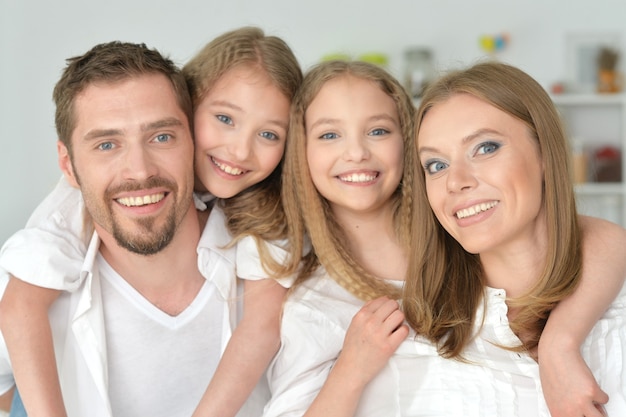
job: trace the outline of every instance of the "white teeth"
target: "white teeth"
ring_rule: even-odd
[[[342,181],[349,182],[357,183],[368,182],[373,180],[378,176],[376,175],[361,173],[355,173],[348,175],[339,177]]]
[[[457,218],[461,219],[469,217],[488,210],[492,208],[498,204],[498,201],[493,201],[491,202],[478,204],[474,206],[460,210],[455,214]]]
[[[244,171],[238,168],[223,164],[217,161],[213,158],[211,158],[214,164],[221,170],[229,174],[230,175],[240,175],[244,173]]]
[[[141,197],[125,197],[117,199],[117,202],[125,206],[130,207],[140,206],[149,204],[153,204],[161,201],[164,197],[164,193],[158,193],[156,194],[148,195]]]

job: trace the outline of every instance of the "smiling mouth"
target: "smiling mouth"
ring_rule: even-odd
[[[363,173],[354,173],[352,174],[338,176],[339,179],[344,182],[357,183],[363,183],[372,181],[378,177],[378,173],[369,174]]]
[[[141,196],[135,197],[123,197],[116,200],[118,203],[127,207],[137,207],[157,203],[165,197],[165,193],[157,193],[155,194],[147,195],[140,197]]]
[[[239,176],[244,174],[249,171],[245,171],[239,168],[224,164],[216,160],[216,159],[212,157],[210,158],[214,165],[223,172],[227,173],[227,174],[235,176]]]
[[[473,216],[478,214],[489,210],[496,206],[500,202],[496,201],[492,201],[487,203],[481,203],[458,211],[454,214],[458,219],[462,219]]]

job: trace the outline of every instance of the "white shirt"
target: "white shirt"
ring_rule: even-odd
[[[148,416],[152,417],[191,416],[210,379],[215,372],[221,356],[222,313],[221,300],[215,286],[206,280],[195,298],[179,315],[171,316],[149,302],[126,281],[99,255],[97,259],[97,266],[100,272],[104,314],[109,383],[108,389],[113,415],[117,417]]]
[[[79,192],[62,180],[56,188],[36,210],[29,221],[29,225],[7,241],[2,250],[0,276],[0,294],[4,291],[8,278],[8,271],[23,279],[31,278],[33,284],[72,291],[63,293],[53,305],[50,315],[58,367],[68,417],[99,416],[113,417],[108,392],[109,377],[104,316],[99,270],[95,265],[100,241],[95,233],[87,245],[81,237],[82,223],[82,200]],[[198,246],[198,268],[210,284],[214,286],[221,301],[220,347],[223,352],[241,315],[242,285],[236,274],[237,248],[223,249],[232,239],[226,228],[224,213],[215,206],[211,212]],[[263,377],[238,416],[258,416],[267,398],[266,381]],[[0,340],[0,394],[8,391],[14,383],[4,340]],[[205,374],[204,389],[211,376]],[[254,257],[244,257],[250,262],[256,262]],[[248,270],[254,270],[253,265],[247,265]],[[180,343],[194,343],[182,339]],[[194,401],[194,407],[199,402],[199,397]]]
[[[497,348],[492,342],[508,345],[518,345],[519,341],[508,325],[504,290],[486,289],[487,312],[482,330],[465,351],[465,357],[474,363],[467,363],[441,358],[432,343],[412,334],[404,341],[382,371],[365,389],[356,416],[382,416],[389,417],[412,416],[511,417],[550,416],[542,394],[537,363],[528,356]],[[285,304],[281,330],[282,347],[267,371],[272,397],[265,409],[264,416],[302,416],[317,395],[341,350],[345,334],[353,316],[363,306],[362,302],[338,285],[320,269],[313,277],[295,290]],[[626,373],[624,368],[626,361],[626,289],[621,294],[601,320],[596,325],[584,344],[582,351],[601,387],[609,394],[608,415],[614,417],[626,416]],[[482,321],[483,309],[478,312],[477,327]]]

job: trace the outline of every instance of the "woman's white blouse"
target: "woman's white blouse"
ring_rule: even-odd
[[[495,344],[516,345],[519,341],[509,328],[504,291],[490,288],[486,292],[486,317],[479,334],[464,352],[469,363],[441,358],[431,343],[412,334],[404,341],[379,375],[367,386],[355,416],[434,416],[485,417],[550,416],[542,394],[537,363],[530,357],[499,348]],[[341,350],[346,331],[354,315],[364,304],[338,285],[321,270],[305,284],[294,291],[285,305],[282,321],[281,335],[282,347],[267,372],[273,397],[266,407],[264,416],[302,416],[318,393]],[[626,358],[626,295],[623,289],[621,294],[590,334],[582,350],[600,385],[611,396],[607,409],[609,416],[626,416],[626,376],[623,363]],[[478,331],[484,312],[481,308],[476,321]]]

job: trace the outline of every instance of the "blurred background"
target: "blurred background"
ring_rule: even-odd
[[[494,57],[517,66],[528,72],[550,91],[588,93],[595,87],[589,85],[589,60],[582,62],[587,53],[607,44],[621,53],[626,25],[626,3],[622,0],[527,0],[523,2],[484,0],[360,0],[270,1],[248,0],[211,1],[121,0],[96,1],[82,0],[0,0],[0,185],[0,244],[26,222],[30,213],[52,188],[61,175],[56,163],[56,138],[53,119],[52,89],[68,57],[81,54],[97,43],[115,40],[142,42],[158,49],[182,65],[209,40],[225,31],[244,25],[260,26],[269,34],[281,36],[290,44],[304,69],[330,55],[338,54],[355,58],[363,57],[378,61],[404,82],[412,77],[414,85],[422,69],[429,66],[438,71],[469,64],[486,57]],[[612,140],[618,150],[624,138],[624,103],[621,98],[609,106],[617,107]],[[621,184],[616,191],[618,204],[623,205]]]

